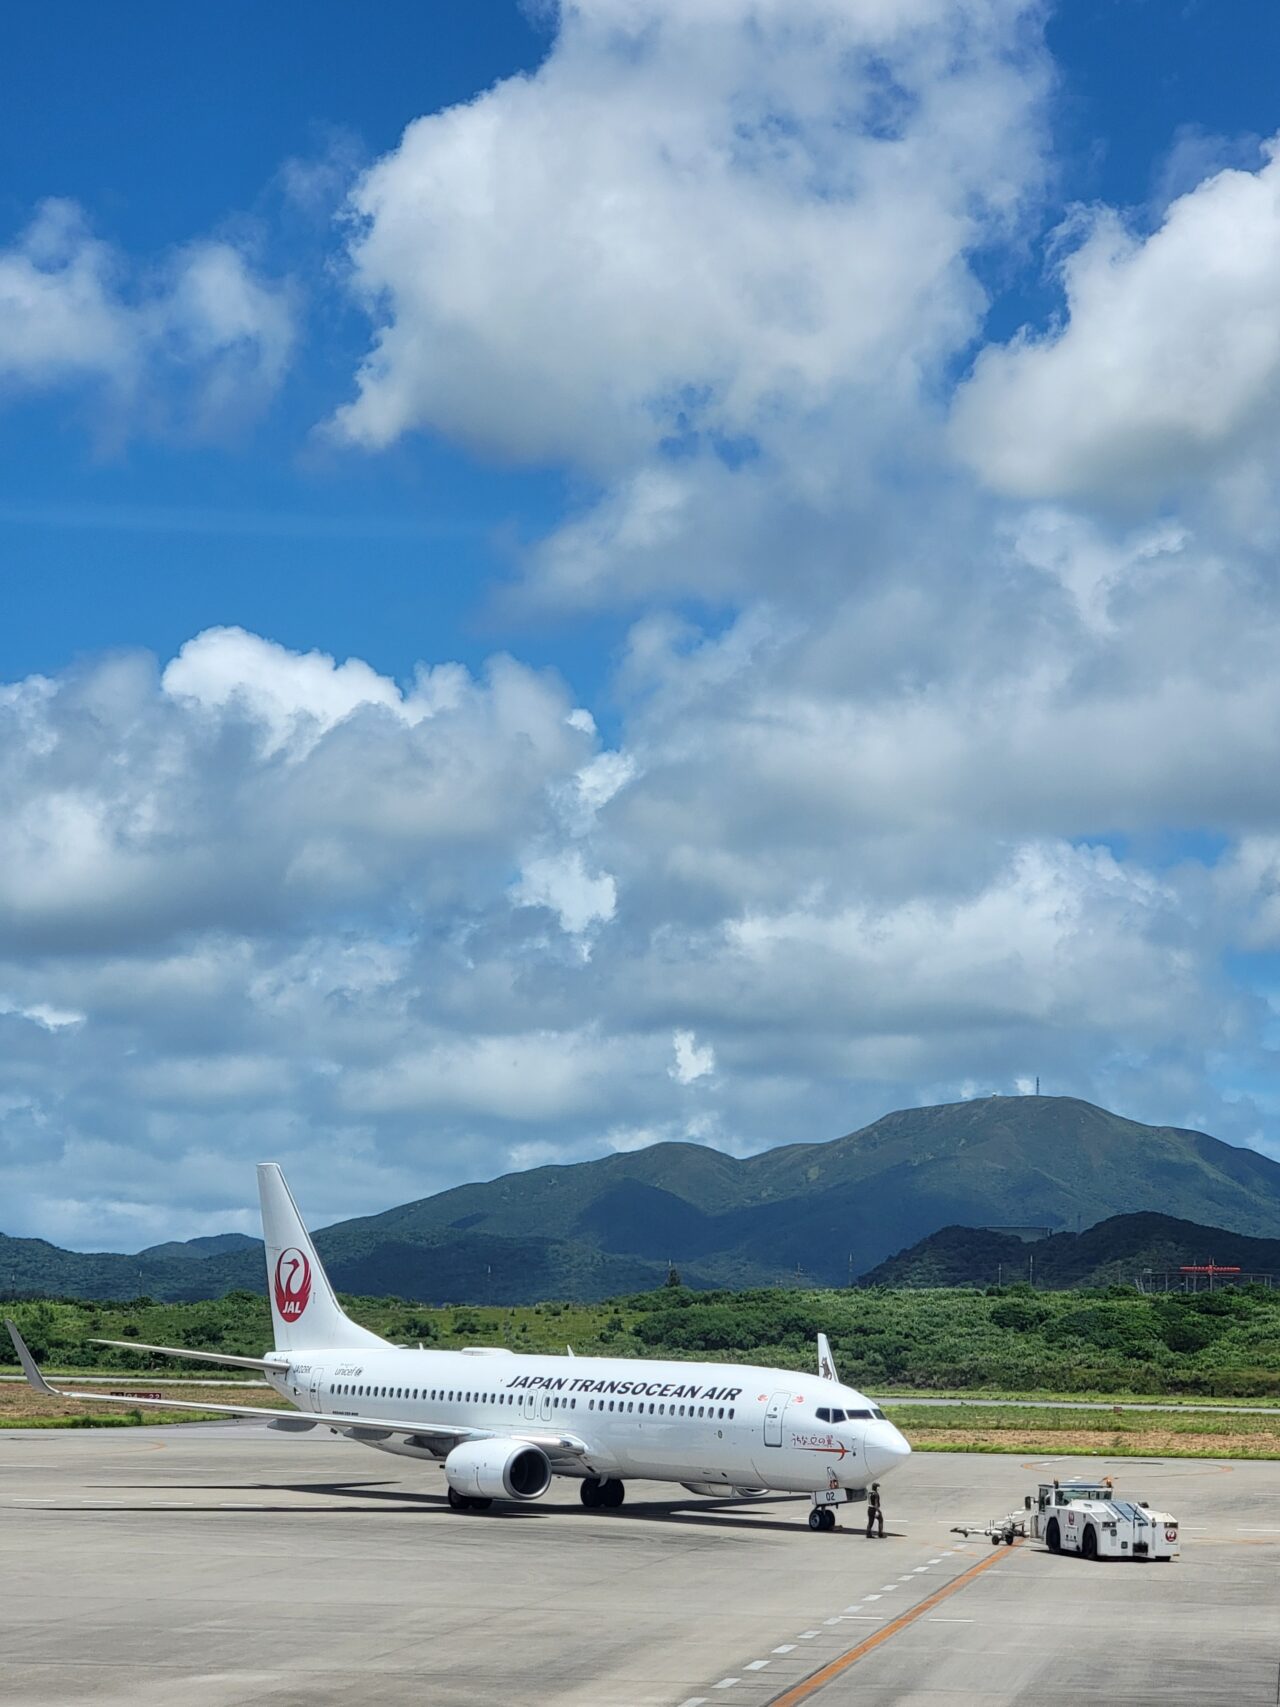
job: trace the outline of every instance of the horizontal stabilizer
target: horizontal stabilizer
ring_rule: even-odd
[[[288,1359],[279,1356],[274,1360],[195,1350],[188,1348],[173,1348],[147,1344],[129,1340],[91,1339],[90,1343],[111,1347],[172,1357],[221,1364],[229,1366],[262,1370],[284,1367]]]

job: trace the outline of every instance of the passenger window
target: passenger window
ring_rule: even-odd
[[[730,1408],[728,1414],[729,1420],[733,1420],[735,1413],[733,1408]]]

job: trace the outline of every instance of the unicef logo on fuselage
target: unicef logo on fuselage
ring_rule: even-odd
[[[309,1261],[303,1252],[295,1248],[288,1248],[282,1252],[275,1267],[274,1294],[278,1313],[285,1321],[294,1321],[301,1317],[307,1305],[311,1290],[311,1273]]]

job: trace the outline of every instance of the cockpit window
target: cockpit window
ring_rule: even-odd
[[[831,1412],[829,1408],[825,1407],[821,1407],[816,1410],[816,1419],[825,1422],[831,1421]]]
[[[858,1409],[856,1410],[851,1410],[846,1414],[850,1420],[870,1420],[874,1413],[869,1409]]]
[[[831,1413],[831,1421],[834,1423],[843,1422],[846,1418],[846,1412],[841,1409],[833,1409]]]
[[[886,1420],[883,1411],[877,1407],[872,1406],[871,1416],[877,1420]]]

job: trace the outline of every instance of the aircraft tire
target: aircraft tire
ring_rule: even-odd
[[[815,1507],[809,1513],[808,1522],[810,1529],[816,1532],[821,1530],[825,1527],[824,1520],[824,1513],[822,1509]]]
[[[467,1509],[467,1500],[456,1489],[450,1486],[447,1491],[447,1497],[450,1508],[455,1511],[462,1511]]]
[[[607,1509],[618,1509],[623,1505],[625,1497],[625,1485],[620,1479],[610,1478],[601,1485],[602,1505]]]
[[[580,1487],[580,1497],[582,1505],[588,1509],[597,1509],[603,1504],[602,1495],[603,1483],[598,1478],[583,1478]]]

